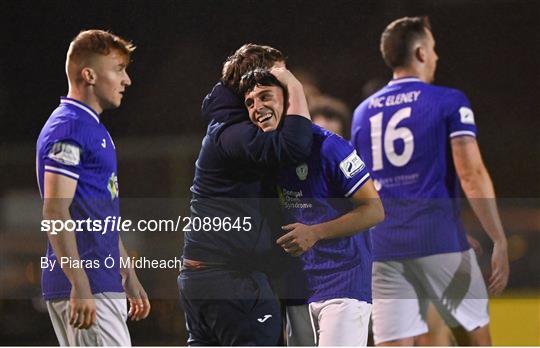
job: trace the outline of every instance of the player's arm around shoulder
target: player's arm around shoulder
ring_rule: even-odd
[[[296,164],[306,161],[310,154],[313,142],[313,138],[311,118],[303,86],[295,76],[287,69],[283,67],[273,67],[271,72],[283,85],[286,88],[288,96],[287,106],[281,128],[275,131],[276,141],[276,149],[281,149],[280,160],[280,166]]]
[[[227,126],[219,136],[218,143],[225,156],[233,160],[246,161],[254,165],[264,168],[279,168],[300,163],[306,160],[310,154],[313,141],[312,126],[303,87],[290,71],[284,68],[273,68],[272,72],[281,83],[287,88],[289,97],[288,106],[284,116],[282,126],[272,131],[264,132],[246,118],[246,122],[240,122]]]
[[[491,293],[497,295],[501,293],[507,285],[509,274],[509,265],[507,247],[507,241],[497,208],[494,188],[489,174],[483,162],[479,147],[475,138],[471,136],[459,136],[451,139],[451,145],[454,164],[464,192],[483,227],[493,242],[494,246],[491,265],[492,267],[492,273],[489,282],[489,289]]]
[[[287,90],[289,98],[288,102],[288,106],[286,111],[286,115],[296,115],[301,116],[311,121],[309,110],[303,87],[299,80],[287,69],[283,67],[272,67],[271,72],[284,86]]]
[[[80,329],[87,329],[95,323],[96,319],[96,308],[89,281],[84,268],[64,266],[62,269],[72,286],[70,297],[70,303],[69,324]],[[45,171],[44,176],[44,190],[43,194],[44,198],[43,215],[43,220],[59,220],[66,221],[71,219],[69,209],[77,188],[77,181],[68,176]],[[66,230],[62,231],[49,231],[48,236],[51,245],[59,262],[62,257],[67,257],[73,260],[80,260],[76,239],[74,233]]]

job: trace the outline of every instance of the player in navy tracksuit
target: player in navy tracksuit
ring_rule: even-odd
[[[249,44],[242,47],[225,62],[222,80],[203,101],[203,116],[210,120],[196,164],[191,203],[192,223],[185,237],[183,253],[184,265],[179,278],[180,298],[185,311],[190,345],[277,345],[281,332],[281,321],[279,304],[263,271],[275,245],[275,239],[264,216],[260,199],[263,194],[262,180],[278,168],[303,162],[309,155],[312,142],[311,124],[302,86],[284,67],[282,53],[269,47]],[[289,103],[282,127],[276,131],[265,133],[249,121],[243,101],[235,92],[240,78],[252,66],[272,67],[276,61],[280,67],[272,70],[284,85],[290,85]],[[204,224],[205,219],[212,218],[212,225]],[[268,114],[269,119],[276,116]]]

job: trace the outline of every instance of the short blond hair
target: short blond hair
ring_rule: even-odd
[[[67,54],[66,67],[70,64],[80,65],[86,63],[88,59],[95,55],[106,55],[110,54],[112,50],[117,50],[126,58],[126,64],[129,64],[130,58],[132,53],[136,48],[133,43],[122,38],[107,31],[94,29],[82,31],[71,41]]]

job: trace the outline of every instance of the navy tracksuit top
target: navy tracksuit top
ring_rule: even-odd
[[[239,222],[235,227],[224,224],[220,228],[219,223],[209,228],[198,223],[192,223],[190,231],[185,232],[183,256],[188,259],[209,262],[225,263],[232,268],[260,270],[268,263],[270,254],[275,246],[275,235],[280,232],[270,228],[263,197],[273,190],[272,183],[277,170],[286,166],[299,164],[306,160],[310,154],[313,138],[310,120],[297,115],[284,115],[280,126],[277,130],[265,133],[250,121],[242,99],[222,83],[218,83],[204,99],[202,107],[202,115],[209,123],[195,167],[195,173],[192,187],[191,212],[192,222],[197,219],[218,218],[223,222],[228,217],[232,223]]]

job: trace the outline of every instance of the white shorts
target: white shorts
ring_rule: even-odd
[[[102,293],[94,294],[96,306],[96,323],[88,329],[77,329],[69,325],[69,300],[56,300],[46,301],[48,310],[56,336],[61,346],[131,346],[131,341],[126,322],[127,318],[127,302],[124,294],[118,293],[107,293]]]
[[[417,336],[429,332],[426,320],[428,304],[432,302],[438,310],[448,326],[452,327],[461,326],[468,331],[487,325],[489,322],[487,290],[473,250],[468,251],[433,255],[419,258],[396,261],[373,262],[373,331],[375,344],[400,339]]]
[[[367,346],[368,328],[372,305],[368,303],[354,299],[344,298],[340,298],[310,303],[309,305],[291,306],[287,306],[287,345],[292,346]]]

